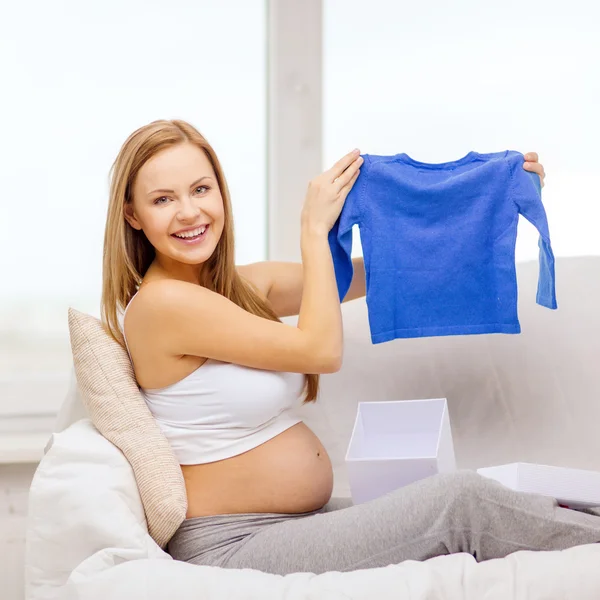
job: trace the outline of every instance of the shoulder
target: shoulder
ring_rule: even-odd
[[[173,279],[156,279],[142,285],[138,293],[140,301],[151,304],[174,298],[183,294],[190,293],[199,286],[184,281]]]
[[[171,279],[158,279],[143,284],[130,304],[126,316],[131,316],[130,321],[136,321],[140,318],[144,320],[151,319],[158,319],[165,316],[165,312],[173,309],[185,303],[188,299],[195,298],[200,294],[207,291],[199,286],[183,281]]]
[[[208,309],[215,303],[211,299],[217,300],[215,293],[199,285],[175,279],[156,279],[142,285],[127,311],[128,320],[138,322],[152,322],[163,321],[171,315],[188,312],[192,307],[197,310],[201,302],[204,307]],[[266,300],[272,282],[273,274],[268,262],[263,262],[235,267],[241,278],[251,285],[262,297]]]
[[[218,307],[210,300],[217,295],[201,286],[179,280],[169,279],[156,279],[142,285],[136,295],[131,301],[123,321],[124,334],[138,344],[138,352],[141,344],[144,352],[165,351],[172,336],[177,335],[188,328],[190,318],[213,318]]]

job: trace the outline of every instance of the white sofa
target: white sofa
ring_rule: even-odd
[[[74,380],[54,435],[32,483],[26,546],[26,587],[28,600],[70,599],[93,600],[153,600],[363,598],[411,600],[432,599],[542,600],[555,599],[599,600],[600,596],[600,543],[557,552],[518,552],[504,559],[478,563],[469,555],[462,554],[349,573],[299,573],[282,577],[251,570],[231,570],[191,565],[171,560],[149,537],[132,471],[122,454],[98,433],[84,415]],[[458,467],[471,468],[520,461],[600,470],[600,256],[556,260],[558,312],[535,305],[538,263],[523,263],[518,266],[521,335],[458,336],[401,340],[373,346],[370,340],[364,299],[343,305],[346,347],[343,368],[339,373],[323,377],[319,403],[301,408],[303,417],[328,449],[335,468],[334,496],[350,495],[343,461],[359,401],[447,397],[449,406]]]

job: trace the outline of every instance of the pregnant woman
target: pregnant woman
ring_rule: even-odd
[[[102,314],[104,325],[129,352],[143,396],[181,465],[187,491],[188,515],[167,546],[174,559],[229,568],[252,568],[272,573],[346,571],[457,552],[469,552],[481,561],[524,549],[551,550],[600,541],[600,517],[559,508],[553,500],[539,496],[520,494],[470,472],[431,477],[362,505],[352,506],[350,500],[332,499],[333,473],[328,453],[313,432],[290,409],[316,399],[320,374],[338,371],[342,363],[342,319],[328,236],[359,173],[362,160],[357,150],[345,156],[309,183],[301,215],[301,264],[266,262],[235,266],[231,201],[224,173],[213,149],[198,131],[183,121],[156,121],[133,132],[124,143],[113,167],[104,251]],[[345,301],[366,295],[363,259],[355,259],[352,285]],[[544,170],[533,153],[524,167],[544,178]],[[297,326],[286,325],[278,319],[287,315],[299,315]]]

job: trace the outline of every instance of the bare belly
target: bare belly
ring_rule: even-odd
[[[330,459],[325,449],[317,437],[302,421],[253,449],[242,454],[216,462],[196,465],[181,465],[186,486],[188,505],[187,518],[221,514],[232,514],[258,512],[299,513],[318,509],[329,501],[333,487],[333,472]]]

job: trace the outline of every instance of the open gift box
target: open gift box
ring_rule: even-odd
[[[556,499],[561,506],[578,509],[600,507],[600,472],[578,469],[519,462],[478,469],[478,473],[495,480],[516,491],[539,494]]]
[[[351,494],[354,504],[366,502],[411,483],[438,473],[455,471],[456,467],[454,450],[447,403],[445,398],[436,399],[372,402],[359,402],[355,423],[345,458]]]

